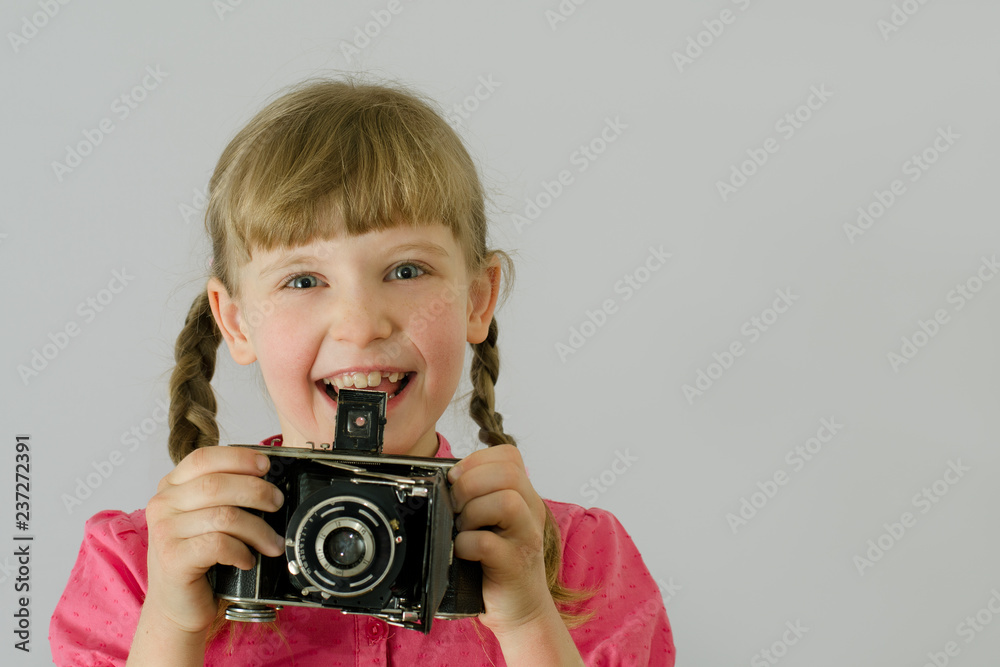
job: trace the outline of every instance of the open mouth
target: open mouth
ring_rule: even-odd
[[[357,372],[326,378],[320,381],[326,393],[333,401],[337,402],[337,395],[340,389],[347,388],[366,389],[385,392],[390,400],[396,397],[405,389],[414,373],[410,372],[382,371],[375,370],[367,372]]]

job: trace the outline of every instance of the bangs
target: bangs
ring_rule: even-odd
[[[483,195],[474,164],[457,135],[431,107],[412,93],[376,86],[360,86],[341,82],[323,81],[302,86],[265,107],[233,140],[223,153],[210,184],[210,199],[206,220],[212,238],[225,248],[214,248],[241,265],[249,262],[254,249],[268,250],[297,246],[343,234],[356,235],[403,225],[445,224],[467,252],[466,260],[472,263],[477,259],[469,255],[469,232],[486,228]]]

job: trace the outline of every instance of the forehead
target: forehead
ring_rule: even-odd
[[[400,226],[351,235],[343,232],[336,233],[328,238],[317,238],[305,243],[293,245],[284,245],[268,249],[256,248],[251,253],[251,261],[248,267],[254,273],[265,276],[295,264],[308,263],[334,263],[350,264],[370,259],[377,260],[411,254],[434,257],[443,260],[461,260],[463,254],[460,244],[449,228],[441,224],[431,223],[417,226]]]

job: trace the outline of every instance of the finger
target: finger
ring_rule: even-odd
[[[270,464],[269,458],[258,452],[243,447],[214,446],[197,449],[187,456],[161,481],[161,485],[180,485],[207,474],[220,472],[259,476],[264,474],[269,468]]]
[[[169,530],[173,539],[190,539],[217,532],[231,536],[269,556],[275,557],[284,554],[284,537],[276,532],[263,518],[234,506],[221,506],[202,509],[177,515],[169,523]]]
[[[513,489],[519,493],[527,499],[537,495],[530,483],[522,466],[517,462],[509,460],[500,460],[474,466],[461,472],[460,476],[453,484],[451,490],[456,512],[461,512],[465,505],[474,498],[486,495],[505,489]]]
[[[168,570],[188,571],[188,567],[199,576],[216,564],[231,565],[247,571],[256,565],[256,558],[245,543],[241,540],[221,532],[213,532],[200,535],[184,540],[176,540],[162,547],[162,561]]]
[[[453,484],[465,472],[479,466],[497,462],[508,461],[514,462],[523,468],[523,461],[517,446],[506,445],[497,445],[475,451],[461,460],[449,470],[448,478]]]
[[[193,479],[183,484],[169,487],[157,495],[159,500],[175,511],[187,512],[207,507],[226,506],[230,505],[270,512],[277,510],[283,504],[283,496],[278,488],[271,483],[259,478],[245,474],[221,473],[211,473]]]
[[[454,556],[466,560],[480,562],[486,567],[498,567],[504,564],[508,565],[516,561],[515,554],[510,551],[508,541],[491,531],[477,530],[473,531],[463,531],[456,536],[454,542]]]
[[[530,509],[523,496],[511,489],[504,489],[470,500],[456,520],[459,531],[477,530],[483,528],[494,528],[512,539],[529,539],[541,536],[540,527],[536,525]]]

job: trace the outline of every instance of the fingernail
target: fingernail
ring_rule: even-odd
[[[449,481],[453,484],[458,480],[462,473],[460,465],[456,464],[449,470],[448,477]]]
[[[284,499],[283,493],[279,489],[275,487],[274,492],[274,499],[276,506],[280,508],[282,506]]]
[[[269,458],[259,453],[256,457],[256,464],[260,472],[266,472],[269,467]]]
[[[278,548],[279,554],[284,553],[285,547],[285,538],[275,532],[275,544]]]

